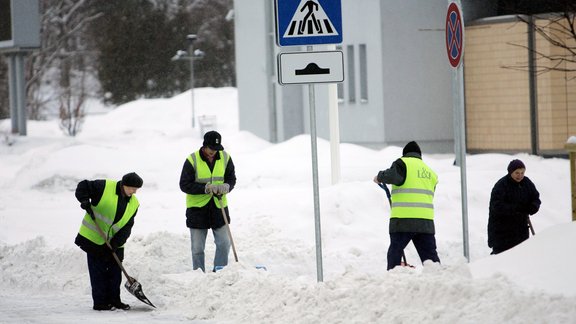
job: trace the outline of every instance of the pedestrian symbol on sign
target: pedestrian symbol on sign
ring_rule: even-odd
[[[301,0],[300,4],[283,36],[287,38],[291,37],[312,36],[334,36],[338,34],[330,20],[319,3],[312,0]]]
[[[276,34],[278,46],[320,45],[318,44],[336,44],[342,42],[342,23],[341,0],[275,0],[276,26]]]

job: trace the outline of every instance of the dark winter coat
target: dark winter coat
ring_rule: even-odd
[[[389,233],[405,232],[420,233],[435,234],[435,228],[433,220],[413,218],[391,218],[389,225]],[[392,184],[399,186],[403,185],[405,181],[407,172],[406,165],[402,159],[397,159],[392,164],[390,168],[379,172],[377,176],[377,181],[381,183]],[[406,157],[413,157],[421,159],[421,154],[414,152],[409,152],[403,156]]]
[[[493,255],[512,248],[525,240],[529,237],[528,217],[538,212],[541,204],[539,197],[539,193],[533,183],[528,177],[524,177],[521,182],[516,182],[510,175],[506,175],[499,180],[494,186],[492,190],[489,209],[488,234],[488,246],[493,248]]]
[[[186,226],[190,228],[205,229],[214,229],[219,228],[225,225],[221,209],[217,207],[212,198],[204,207],[191,207],[186,209]],[[179,184],[182,191],[187,194],[205,194],[205,183],[200,183],[195,181],[195,169],[187,158],[183,166]],[[236,183],[235,167],[231,157],[230,157],[226,167],[224,178],[224,182],[230,186],[228,190],[232,191]],[[208,165],[212,172],[215,162],[211,163],[204,155],[200,149],[200,156]],[[228,211],[228,207],[225,207],[226,214],[230,223],[230,215]],[[215,159],[220,159],[220,155],[216,154]]]
[[[77,186],[75,193],[76,198],[80,202],[90,200],[92,205],[97,206],[103,195],[106,183],[106,180],[82,180]],[[123,246],[129,237],[132,229],[137,210],[134,215],[125,226],[124,226],[114,235],[110,241],[111,246],[115,249],[115,252],[120,259],[123,260],[124,254],[124,249],[119,247]],[[75,242],[81,249],[96,256],[106,258],[113,258],[110,250],[105,244],[101,245],[97,245],[79,234],[76,237]],[[118,222],[122,217],[126,209],[126,207],[131,197],[124,196],[121,191],[122,189],[122,181],[117,181],[116,192],[118,196],[118,201],[114,223]]]

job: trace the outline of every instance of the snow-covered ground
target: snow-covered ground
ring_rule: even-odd
[[[229,267],[214,274],[191,270],[189,233],[185,225],[184,195],[177,186],[185,156],[202,146],[201,127],[191,128],[190,92],[168,99],[138,100],[105,113],[90,115],[77,138],[65,137],[58,128],[58,121],[29,121],[27,137],[10,137],[10,120],[0,120],[0,233],[0,323],[184,323],[576,323],[576,224],[571,222],[569,161],[562,159],[548,159],[527,155],[481,154],[467,156],[470,264],[464,256],[460,194],[460,173],[452,155],[424,154],[424,159],[440,176],[435,201],[438,251],[443,265],[421,264],[412,245],[405,251],[409,262],[416,265],[416,269],[399,268],[386,272],[387,231],[389,208],[384,192],[371,179],[401,155],[401,146],[374,150],[350,144],[341,144],[341,183],[331,185],[329,142],[318,138],[320,202],[324,282],[317,281],[310,136],[302,135],[274,145],[238,129],[237,93],[235,88],[196,89],[196,116],[216,116],[216,128],[223,136],[223,145],[235,161],[238,183],[229,197],[232,233],[240,261],[236,263],[231,252]],[[132,234],[127,244],[124,264],[129,274],[139,280],[147,297],[158,306],[153,310],[122,289],[122,299],[133,307],[130,311],[93,312],[85,254],[73,244],[83,213],[73,194],[78,181],[85,179],[116,178],[135,170],[145,181],[138,194],[141,205]],[[532,219],[537,235],[510,251],[492,257],[485,241],[489,197],[493,184],[506,173],[507,162],[516,157],[526,162],[526,175],[532,179],[541,193],[542,209]],[[207,243],[207,268],[211,267],[214,249],[211,234]],[[255,269],[259,264],[268,270]]]

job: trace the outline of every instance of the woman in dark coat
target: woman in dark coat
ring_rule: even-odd
[[[534,184],[529,178],[524,176],[526,168],[522,161],[515,159],[510,162],[508,166],[508,174],[500,179],[494,186],[492,190],[489,210],[488,233],[488,246],[493,249],[491,254],[497,254],[507,250],[515,246],[529,238],[529,216],[538,212],[541,202],[539,198],[539,193]]]

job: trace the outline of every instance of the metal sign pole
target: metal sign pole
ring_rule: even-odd
[[[18,52],[15,56],[15,60],[16,64],[15,68],[16,98],[16,105],[19,112],[18,115],[18,131],[21,136],[27,136],[27,124],[26,126],[27,119],[26,102],[26,98],[24,62],[25,52]]]
[[[463,253],[467,260],[470,261],[469,248],[467,194],[466,167],[466,141],[464,101],[463,70],[462,60],[464,47],[464,24],[460,8],[460,1],[456,1],[448,0],[448,8],[446,20],[446,42],[449,61],[452,67],[452,85],[454,136],[455,140],[454,144],[456,160],[456,165],[460,167],[461,187],[462,222],[463,234]]]
[[[341,0],[324,0],[312,1],[290,0],[275,0],[276,28],[276,41],[279,46],[307,45],[306,57],[304,59],[301,54],[293,55],[279,53],[278,58],[278,69],[279,85],[287,84],[308,83],[310,122],[314,204],[317,275],[318,282],[323,282],[323,277],[320,210],[319,195],[315,98],[314,83],[331,83],[343,81],[343,56],[341,51],[327,52],[314,52],[312,45],[331,44],[337,44],[342,42],[342,23]],[[332,109],[337,109],[336,89],[332,89],[335,101],[330,103]],[[337,115],[331,115],[331,124],[337,124]],[[332,138],[336,138],[334,129],[331,129]],[[333,175],[333,181],[338,181],[338,179]],[[285,55],[286,60],[282,60]]]
[[[467,185],[466,162],[466,139],[464,105],[463,72],[462,63],[458,68],[453,70],[453,90],[453,98],[456,113],[454,118],[457,120],[458,128],[455,147],[457,148],[461,180],[461,194],[462,218],[463,240],[463,253],[467,260],[470,261],[469,246],[468,219],[467,196]]]
[[[313,192],[314,198],[315,235],[316,247],[317,278],[317,282],[323,282],[323,277],[322,252],[321,233],[320,209],[319,196],[318,165],[317,150],[316,118],[315,109],[315,93],[314,84],[309,84],[308,88],[309,96],[310,124],[311,151],[312,155]],[[313,51],[313,46],[307,46],[307,51]]]

